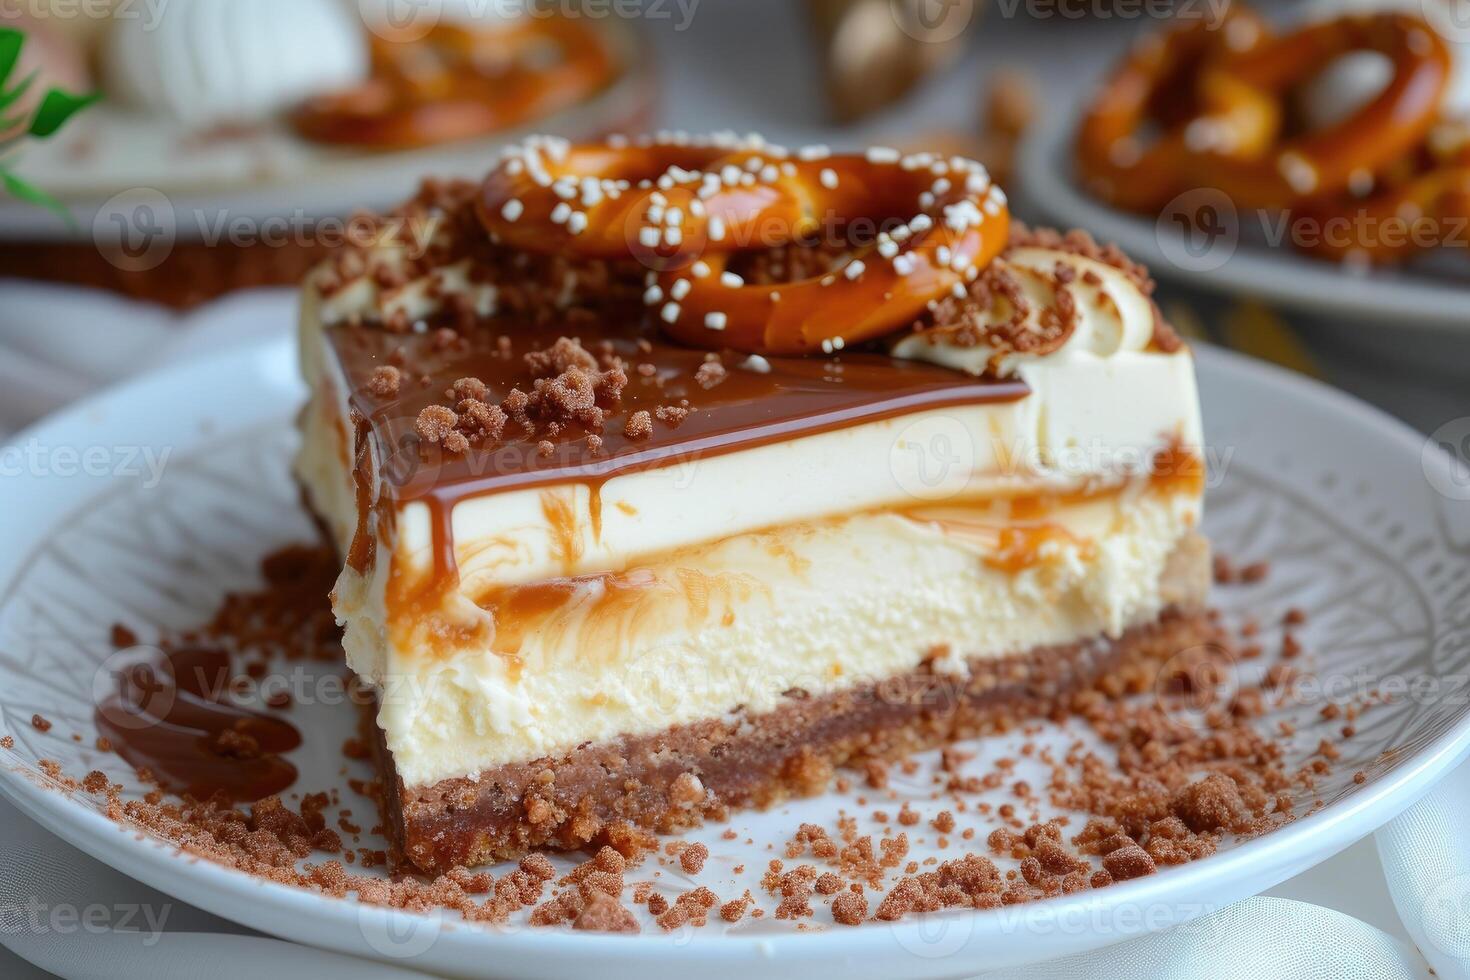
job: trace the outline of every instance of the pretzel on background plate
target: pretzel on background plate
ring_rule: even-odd
[[[1342,230],[1348,217],[1357,222],[1352,231],[1299,245],[1327,257],[1393,261],[1423,245],[1397,244],[1371,230],[1384,221],[1409,217],[1454,217],[1464,210],[1463,159],[1433,154],[1425,142],[1438,121],[1450,78],[1451,56],[1447,42],[1423,18],[1396,12],[1342,16],[1276,35],[1237,2],[1218,24],[1203,20],[1178,27],[1137,47],[1114,72],[1080,124],[1077,140],[1078,167],[1091,191],[1119,208],[1155,213],[1180,193],[1197,188],[1220,191],[1238,207],[1293,211]],[[1356,52],[1377,52],[1390,62],[1393,74],[1383,90],[1343,118],[1319,128],[1301,128],[1287,108],[1294,92],[1343,56]],[[1140,136],[1149,125],[1160,131],[1146,146]]]
[[[1393,64],[1393,78],[1381,93],[1337,123],[1288,136],[1273,143],[1265,153],[1248,156],[1200,153],[1190,166],[1199,183],[1221,190],[1239,206],[1250,208],[1288,208],[1305,200],[1346,191],[1360,175],[1375,173],[1422,145],[1439,116],[1439,107],[1450,78],[1451,56],[1445,41],[1421,18],[1394,13],[1372,15],[1339,17],[1272,38],[1252,51],[1210,71],[1228,73],[1231,80],[1283,105],[1292,90],[1341,57],[1355,51],[1377,51]]]
[[[694,346],[768,354],[829,352],[906,327],[933,301],[964,287],[1007,245],[1010,221],[1004,195],[975,161],[879,149],[836,156],[819,147],[791,153],[780,147],[728,138],[702,143],[671,133],[659,139],[574,147],[553,139],[535,139],[507,154],[485,182],[480,203],[481,219],[496,240],[533,252],[605,259],[636,259],[651,269],[646,299],[668,336]],[[824,232],[847,233],[856,227],[872,230],[866,242],[845,241],[835,267],[819,275],[778,283],[747,283],[730,267],[737,254],[810,244]]]
[[[1444,123],[1433,131],[1426,145],[1377,178],[1374,192],[1361,198],[1348,194],[1315,203],[1306,210],[1317,233],[1310,242],[1296,241],[1302,249],[1330,260],[1387,264],[1401,261],[1429,247],[1470,245],[1470,123]]]
[[[435,24],[422,38],[406,40],[372,37],[372,77],[358,86],[312,98],[292,115],[292,124],[304,139],[381,150],[417,148],[488,135],[539,118],[582,101],[609,83],[616,71],[613,55],[596,29],[578,18],[526,18],[507,24],[475,27],[446,22]]]
[[[1268,35],[1265,23],[1255,14],[1235,4],[1219,19],[1196,19],[1140,41],[1103,85],[1084,115],[1075,144],[1079,169],[1089,189],[1112,204],[1130,210],[1155,210],[1194,184],[1189,167],[1195,151],[1207,145],[1236,155],[1260,152],[1274,139],[1282,121],[1279,103],[1233,82],[1229,76],[1207,71],[1219,62],[1227,63],[1259,47]],[[1157,128],[1158,135],[1149,142],[1144,131]]]

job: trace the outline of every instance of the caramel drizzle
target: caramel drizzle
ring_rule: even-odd
[[[1058,513],[1096,501],[1115,500],[1134,489],[1156,496],[1197,493],[1203,488],[1195,478],[1203,473],[1201,461],[1182,447],[1170,446],[1157,453],[1155,471],[1148,476],[1066,492],[1020,493],[1014,496],[968,498],[943,504],[859,512],[864,514],[891,513],[921,524],[937,524],[962,535],[978,533],[993,544],[994,553],[983,558],[984,565],[1006,574],[1016,574],[1045,563],[1048,546],[1073,547],[1089,560],[1096,555],[1096,543],[1059,522]],[[647,577],[649,566],[672,567],[695,621],[708,620],[715,580],[694,569],[681,567],[675,559],[690,550],[684,547],[642,557],[633,571],[568,575],[525,584],[496,586],[473,598],[476,604],[492,613],[496,622],[495,649],[502,656],[515,657],[527,635],[541,631],[571,604],[582,601],[600,585],[602,594],[591,601],[594,614],[629,601],[640,591],[668,587],[668,581]],[[858,515],[844,515],[810,523],[833,524]],[[1178,463],[1177,469],[1168,468],[1171,460]]]

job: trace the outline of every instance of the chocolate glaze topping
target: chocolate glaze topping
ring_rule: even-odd
[[[559,325],[491,321],[449,336],[432,327],[424,333],[396,334],[370,328],[332,327],[327,333],[351,392],[348,399],[364,436],[372,439],[379,452],[383,498],[397,503],[423,499],[435,515],[442,571],[453,562],[447,523],[455,501],[488,493],[554,483],[585,482],[596,492],[605,481],[620,474],[701,458],[930,408],[1016,400],[1029,393],[1022,382],[978,379],[935,366],[857,350],[829,358],[775,357],[753,363],[737,352],[715,355],[674,345],[639,317]],[[486,402],[499,403],[514,389],[531,391],[536,374],[524,355],[551,347],[560,337],[578,337],[603,367],[620,366],[629,379],[598,431],[572,419],[528,429],[509,422],[501,435],[457,453],[423,437],[416,423],[430,406],[453,407],[458,396],[449,392],[464,377],[484,382]],[[403,377],[392,396],[370,383],[379,367],[401,363]]]

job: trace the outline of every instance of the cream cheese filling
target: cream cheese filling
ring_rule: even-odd
[[[348,662],[380,692],[379,721],[401,777],[412,786],[569,751],[581,743],[649,733],[739,710],[753,715],[776,708],[792,688],[819,696],[913,671],[928,660],[944,671],[964,673],[966,659],[994,657],[1106,635],[1155,619],[1170,601],[1198,602],[1201,582],[1171,595],[1165,567],[1198,518],[1198,500],[1189,495],[1139,487],[1056,510],[1019,568],[1002,532],[1011,523],[977,510],[871,514],[737,535],[628,570],[481,595],[482,609],[458,593],[452,599],[487,626],[478,645],[443,647],[429,634],[440,627],[427,618],[400,630],[390,622],[384,577],[345,572],[336,592]]]

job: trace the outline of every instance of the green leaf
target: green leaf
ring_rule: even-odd
[[[21,51],[25,41],[25,34],[16,28],[0,27],[0,86],[4,85],[18,62]]]
[[[8,171],[0,171],[0,180],[8,193],[16,199],[48,209],[59,216],[69,225],[76,225],[69,210],[59,201],[45,192],[31,185]]]
[[[31,86],[39,75],[39,70],[31,73],[7,93],[0,88],[0,111],[4,110],[21,98]]]
[[[75,113],[98,101],[101,97],[100,93],[93,93],[79,96],[59,89],[51,89],[46,94],[31,121],[28,131],[35,138],[45,138],[51,136]]]

